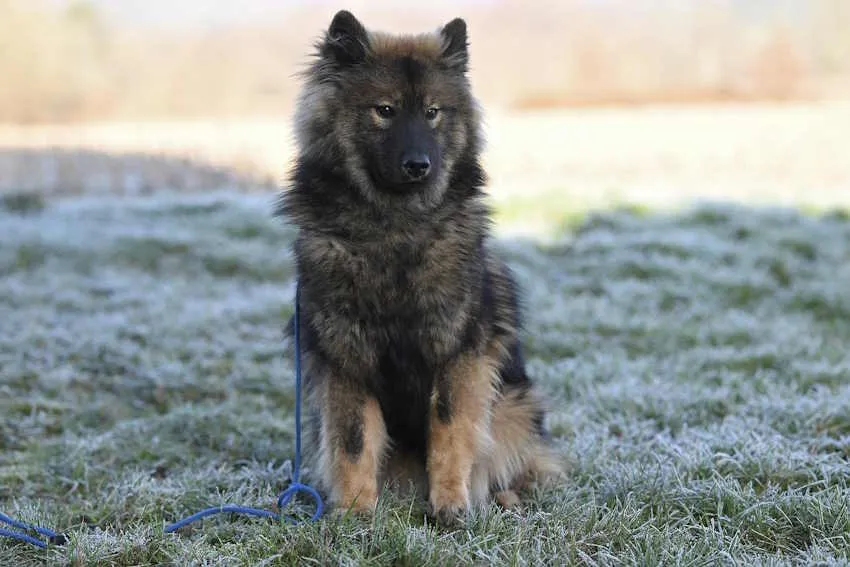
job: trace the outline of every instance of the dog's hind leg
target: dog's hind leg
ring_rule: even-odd
[[[528,386],[519,388],[506,386],[500,396],[494,401],[490,426],[493,443],[490,451],[481,455],[475,467],[480,477],[476,482],[480,487],[487,486],[488,494],[479,493],[479,504],[487,504],[490,500],[486,496],[493,495],[498,503],[506,508],[515,506],[519,501],[516,491],[522,490],[528,482],[545,484],[558,478],[563,474],[557,455],[547,438],[540,422],[542,403]]]

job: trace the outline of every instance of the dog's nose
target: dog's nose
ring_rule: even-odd
[[[403,157],[402,164],[402,169],[405,176],[410,180],[420,180],[425,178],[428,174],[431,166],[429,157],[425,154],[408,154]]]

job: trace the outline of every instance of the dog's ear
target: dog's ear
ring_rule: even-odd
[[[446,67],[462,72],[466,72],[468,65],[468,53],[467,26],[465,21],[460,18],[454,18],[439,30],[443,41],[443,46],[442,59]]]
[[[353,14],[346,10],[341,10],[334,17],[328,29],[321,47],[321,55],[325,58],[333,61],[341,65],[349,65],[361,62],[365,59],[367,50],[369,46],[369,39],[367,30]]]

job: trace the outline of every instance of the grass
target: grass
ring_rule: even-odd
[[[626,209],[586,216],[564,215],[571,232],[547,242],[506,238],[497,243],[527,292],[529,370],[551,399],[551,427],[570,475],[563,485],[530,493],[518,513],[491,509],[448,531],[425,522],[421,503],[385,498],[373,521],[343,517],[295,527],[243,518],[210,518],[180,536],[162,534],[165,524],[210,505],[230,502],[269,508],[283,487],[294,445],[291,354],[281,343],[281,327],[292,312],[291,230],[269,219],[270,197],[222,195],[67,200],[49,204],[37,215],[0,212],[0,511],[71,533],[70,545],[45,551],[0,539],[0,565],[342,565],[736,564],[761,565],[850,563],[850,220],[846,214],[812,215],[788,210],[712,205],[666,214]]]

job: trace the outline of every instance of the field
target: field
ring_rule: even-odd
[[[0,539],[0,565],[262,565],[331,564],[404,565],[849,564],[850,554],[850,160],[846,104],[682,109],[608,110],[493,118],[488,157],[500,227],[496,243],[526,290],[529,371],[546,391],[553,407],[549,422],[569,474],[562,486],[530,492],[519,512],[491,509],[450,531],[426,523],[420,503],[386,499],[373,521],[344,517],[294,527],[241,517],[208,518],[186,534],[164,535],[165,524],[208,506],[233,503],[269,508],[285,485],[294,446],[291,346],[282,342],[282,326],[292,312],[291,229],[270,216],[272,192],[251,189],[251,177],[280,177],[287,154],[270,143],[287,133],[271,125],[259,161],[245,165],[238,152],[204,145],[209,138],[189,129],[114,130],[65,130],[1,131],[0,226],[0,511],[71,533],[69,546],[44,551]],[[196,164],[217,161],[228,178],[206,192]],[[229,147],[250,153],[250,126],[227,138]],[[161,157],[132,155],[154,139],[164,141]]]
[[[664,209],[704,198],[814,208],[850,206],[850,143],[850,100],[815,103],[697,105],[510,112],[488,107],[485,115],[486,165],[490,180],[490,193],[498,204],[503,229],[541,236],[573,213],[624,203]],[[0,125],[0,192],[35,191],[57,195],[117,193],[135,195],[166,189],[183,192],[212,190],[267,191],[272,185],[285,183],[293,152],[290,123],[279,117],[247,120],[103,123],[20,127]]]

